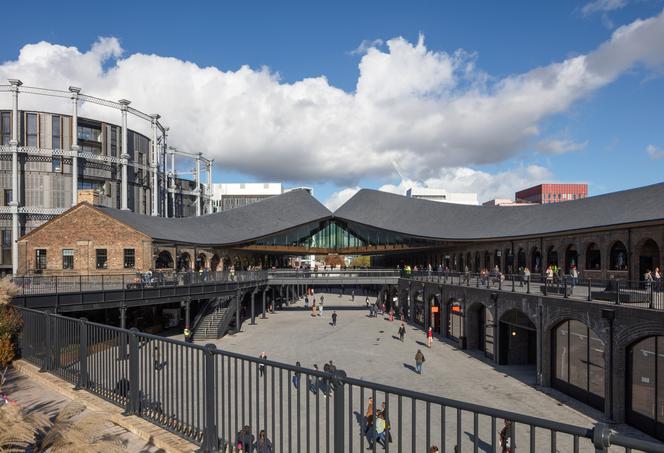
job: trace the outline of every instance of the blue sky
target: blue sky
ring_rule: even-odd
[[[590,12],[586,2],[563,1],[457,2],[424,1],[412,2],[373,1],[359,2],[188,2],[93,2],[68,2],[68,6],[51,2],[39,2],[29,20],[6,20],[1,30],[0,62],[16,60],[22,47],[42,41],[87,51],[99,36],[118,38],[123,57],[139,53],[190,61],[201,67],[213,66],[223,71],[236,71],[245,64],[257,71],[266,66],[284,86],[309,78],[325,77],[331,86],[352,94],[356,89],[363,53],[352,53],[363,42],[387,41],[399,37],[414,45],[422,34],[427,51],[453,54],[458,48],[473,55],[474,66],[492,81],[521,74],[590,52],[609,40],[617,27],[661,14],[664,2],[656,0],[600,0],[594,3],[600,11]],[[503,171],[508,179],[514,169],[532,165],[544,168],[548,180],[589,182],[591,193],[595,194],[662,181],[664,158],[654,159],[645,150],[651,145],[655,155],[664,148],[664,126],[660,107],[664,104],[664,83],[660,63],[652,66],[635,65],[621,72],[616,79],[578,97],[567,106],[537,120],[538,138],[518,145],[519,149],[486,163],[475,160],[453,164],[494,175]],[[360,172],[349,180],[305,169],[301,177],[283,171],[284,183],[313,185],[322,201],[347,187],[398,186],[398,177],[380,170]],[[262,181],[266,176],[279,177],[281,173],[260,168],[261,162],[242,167],[220,158],[215,181]],[[579,149],[561,154],[541,152],[533,143],[551,139],[577,144]],[[25,18],[25,6],[12,1],[3,7],[5,18]],[[409,179],[424,180],[432,176],[414,170]],[[487,198],[495,184],[479,190]],[[375,43],[376,48],[387,53],[386,45]],[[112,59],[103,62],[107,67],[116,64]],[[264,153],[277,152],[264,145]]]

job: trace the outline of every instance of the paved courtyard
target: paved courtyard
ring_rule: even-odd
[[[268,359],[292,364],[299,360],[304,367],[312,368],[315,363],[321,368],[329,360],[352,377],[463,401],[590,428],[602,414],[554,390],[534,388],[534,367],[498,367],[484,360],[480,353],[459,350],[446,340],[436,339],[431,349],[426,348],[426,339],[423,331],[408,324],[405,342],[399,341],[397,331],[400,325],[398,321],[391,322],[383,316],[369,318],[363,296],[356,296],[354,303],[349,296],[340,297],[336,294],[325,294],[324,316],[314,318],[301,301],[264,319],[257,319],[256,325],[250,325],[250,320],[245,321],[239,334],[227,336],[214,342],[218,348],[257,357],[263,350],[268,354]],[[455,412],[448,409],[446,415],[446,449],[456,444]],[[490,451],[490,419],[480,418],[480,450]],[[472,447],[473,437],[472,417],[464,414],[462,451]],[[440,440],[441,415],[432,409],[432,441]],[[421,348],[426,358],[422,376],[414,372],[414,355]],[[572,451],[571,440],[559,435],[557,451]],[[418,451],[424,443],[423,415],[418,415]],[[539,430],[537,442],[550,446],[549,431]],[[358,425],[361,425],[359,394],[354,394],[353,399]],[[528,441],[527,427],[522,426],[519,436],[524,447]],[[338,314],[337,327],[331,326],[331,315],[335,308]],[[390,400],[391,414],[395,413],[396,402],[394,398]],[[410,416],[411,408],[409,403],[404,405],[404,414]],[[634,433],[633,429],[621,424],[619,430]],[[593,450],[581,441],[581,451]],[[498,432],[502,426],[502,420],[497,420]],[[418,414],[425,412],[423,407],[418,407]]]

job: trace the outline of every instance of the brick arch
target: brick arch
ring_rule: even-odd
[[[609,341],[609,336],[608,327],[602,319],[603,318],[591,318],[584,314],[577,311],[567,310],[560,310],[556,312],[555,316],[551,317],[543,327],[543,331],[544,337],[549,341],[551,340],[550,336],[553,330],[564,321],[573,320],[577,321],[587,326],[607,345]]]
[[[621,423],[625,421],[625,414],[627,403],[628,393],[626,390],[628,380],[627,371],[627,351],[630,346],[645,338],[652,336],[660,336],[664,335],[664,327],[659,323],[647,321],[638,324],[637,326],[619,333],[614,339],[615,344],[614,355],[614,368],[622,371],[615,374],[613,390],[614,412],[614,418],[616,422]]]

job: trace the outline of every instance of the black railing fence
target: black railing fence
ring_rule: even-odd
[[[547,452],[582,452],[633,451],[664,452],[664,445],[618,434],[602,422],[590,427],[577,426],[472,404],[347,377],[342,371],[325,372],[269,361],[216,349],[214,345],[196,345],[130,330],[126,330],[18,307],[23,316],[24,324],[20,343],[22,357],[42,369],[124,408],[126,413],[142,417],[199,445],[203,452],[224,451],[228,443],[235,447],[240,440],[245,446],[256,441],[259,431],[264,431],[275,452],[359,452],[371,449],[398,452],[426,452],[431,445],[437,445],[441,452],[501,451],[500,440],[505,419],[512,423],[509,435],[512,451]],[[369,397],[376,403],[369,407]]]
[[[542,274],[531,274],[527,276],[522,274],[477,273],[465,272],[454,272],[419,271],[415,272],[401,272],[402,277],[416,280],[456,285],[530,294],[538,294],[590,301],[603,301],[619,304],[628,304],[641,307],[664,310],[664,283],[656,281],[635,281],[620,279],[610,279],[606,280],[586,278],[573,278],[569,275],[564,275],[560,277],[548,278]]]
[[[213,272],[186,272],[160,271],[141,273],[119,274],[85,275],[30,275],[13,277],[12,281],[18,287],[20,295],[43,294],[51,294],[114,290],[187,286],[203,284],[263,281],[267,280],[267,271],[263,270],[231,272],[227,271]]]

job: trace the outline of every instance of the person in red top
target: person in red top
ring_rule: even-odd
[[[427,343],[429,348],[431,348],[432,343],[433,339],[433,334],[432,327],[429,327],[427,333]]]

